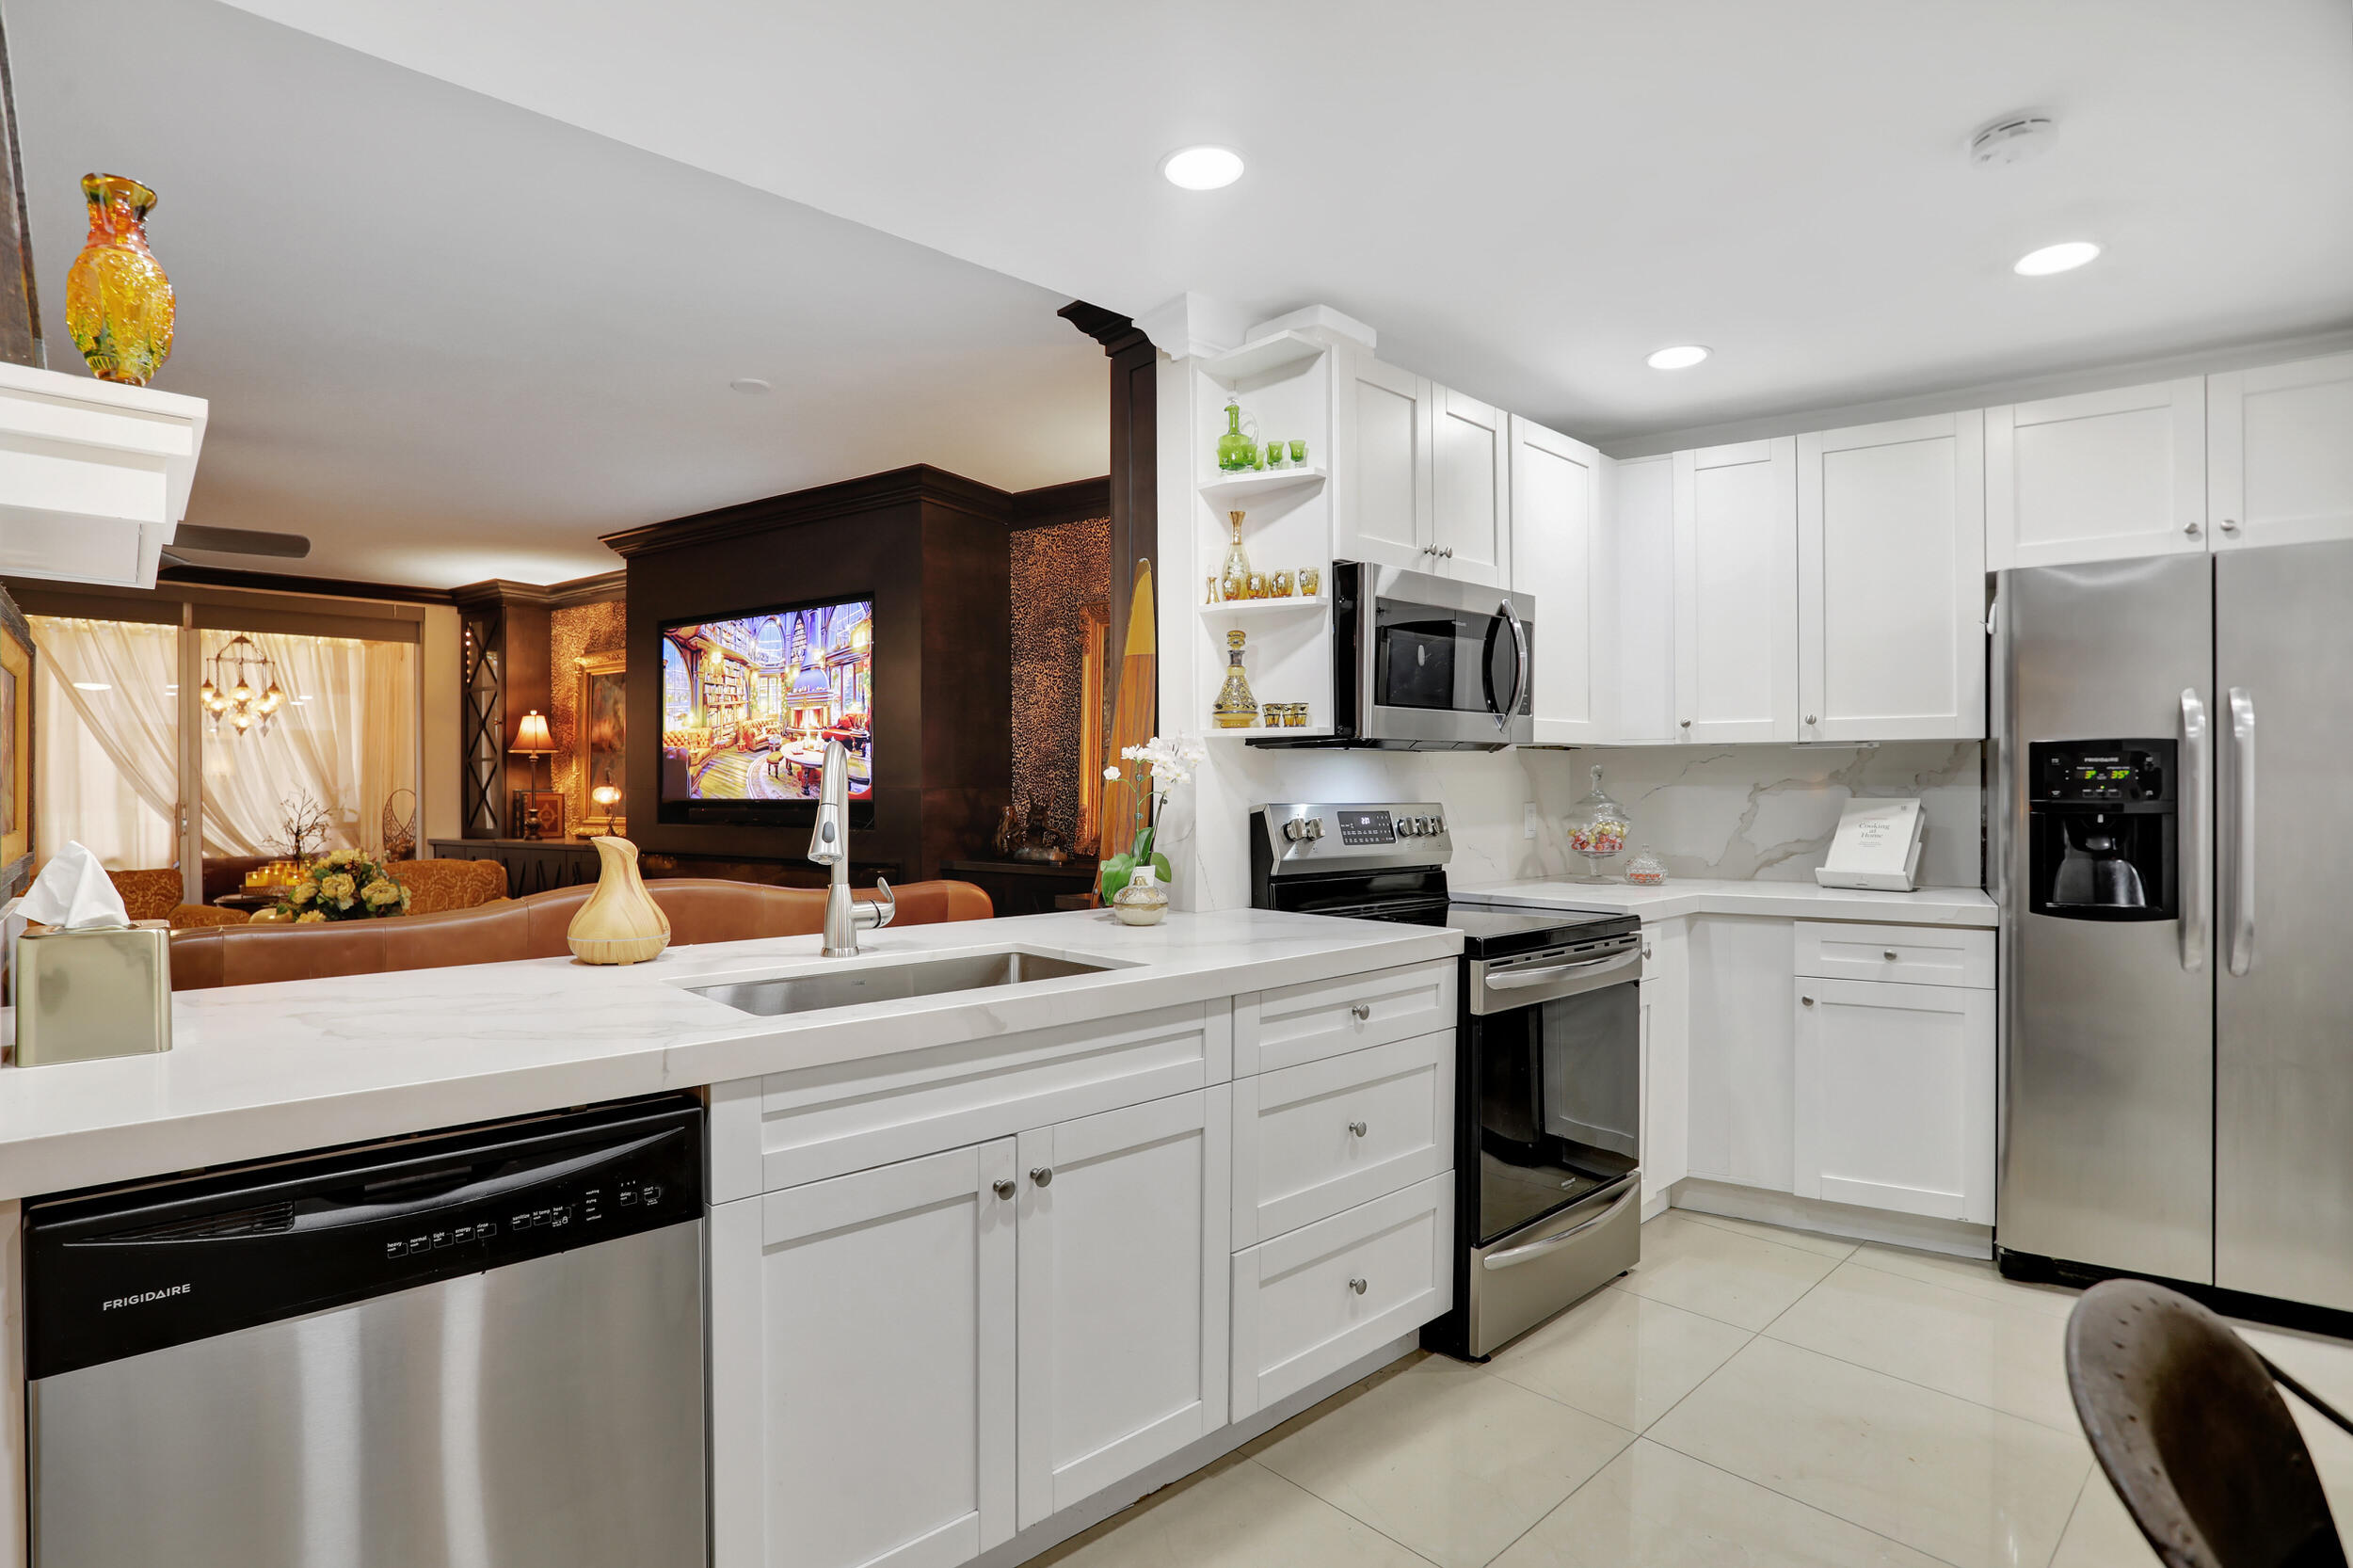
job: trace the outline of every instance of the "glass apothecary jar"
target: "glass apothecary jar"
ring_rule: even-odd
[[[1626,882],[1632,886],[1656,887],[1666,884],[1668,873],[1665,864],[1649,846],[1645,845],[1626,866],[1624,873]]]
[[[1579,880],[1593,883],[1611,883],[1617,879],[1605,873],[1609,863],[1623,853],[1630,825],[1626,810],[1602,789],[1602,768],[1597,765],[1591,769],[1592,791],[1572,808],[1565,824],[1569,850],[1588,860],[1592,872]]]

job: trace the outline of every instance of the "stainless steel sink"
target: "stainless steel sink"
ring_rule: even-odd
[[[856,967],[762,980],[688,987],[697,994],[752,1015],[779,1016],[854,1006],[876,1001],[1008,986],[1104,971],[1128,966],[1074,960],[1019,950]]]

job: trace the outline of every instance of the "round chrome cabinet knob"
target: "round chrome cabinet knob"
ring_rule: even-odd
[[[1017,1185],[1011,1179],[997,1179],[993,1184],[993,1192],[1001,1200],[1012,1200],[1016,1194]]]
[[[1351,1291],[1360,1296],[1366,1293],[1369,1283],[1365,1277],[1358,1276],[1350,1278],[1347,1285]]]
[[[1358,1002],[1352,1005],[1349,1010],[1352,1016],[1360,1022],[1369,1021],[1371,1009],[1368,1003]]]
[[[1041,1189],[1049,1186],[1053,1178],[1053,1172],[1050,1166],[1033,1167],[1029,1173],[1032,1183]]]
[[[1369,1131],[1369,1126],[1366,1122],[1360,1120],[1349,1122],[1348,1128],[1352,1135],[1359,1139],[1366,1137]]]

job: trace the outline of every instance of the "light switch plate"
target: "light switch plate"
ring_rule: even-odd
[[[1523,808],[1523,840],[1534,840],[1539,837],[1540,808],[1536,802],[1525,802]]]

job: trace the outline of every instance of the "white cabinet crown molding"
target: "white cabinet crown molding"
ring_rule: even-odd
[[[152,589],[161,555],[184,516],[209,414],[204,399],[0,362],[0,575]]]

